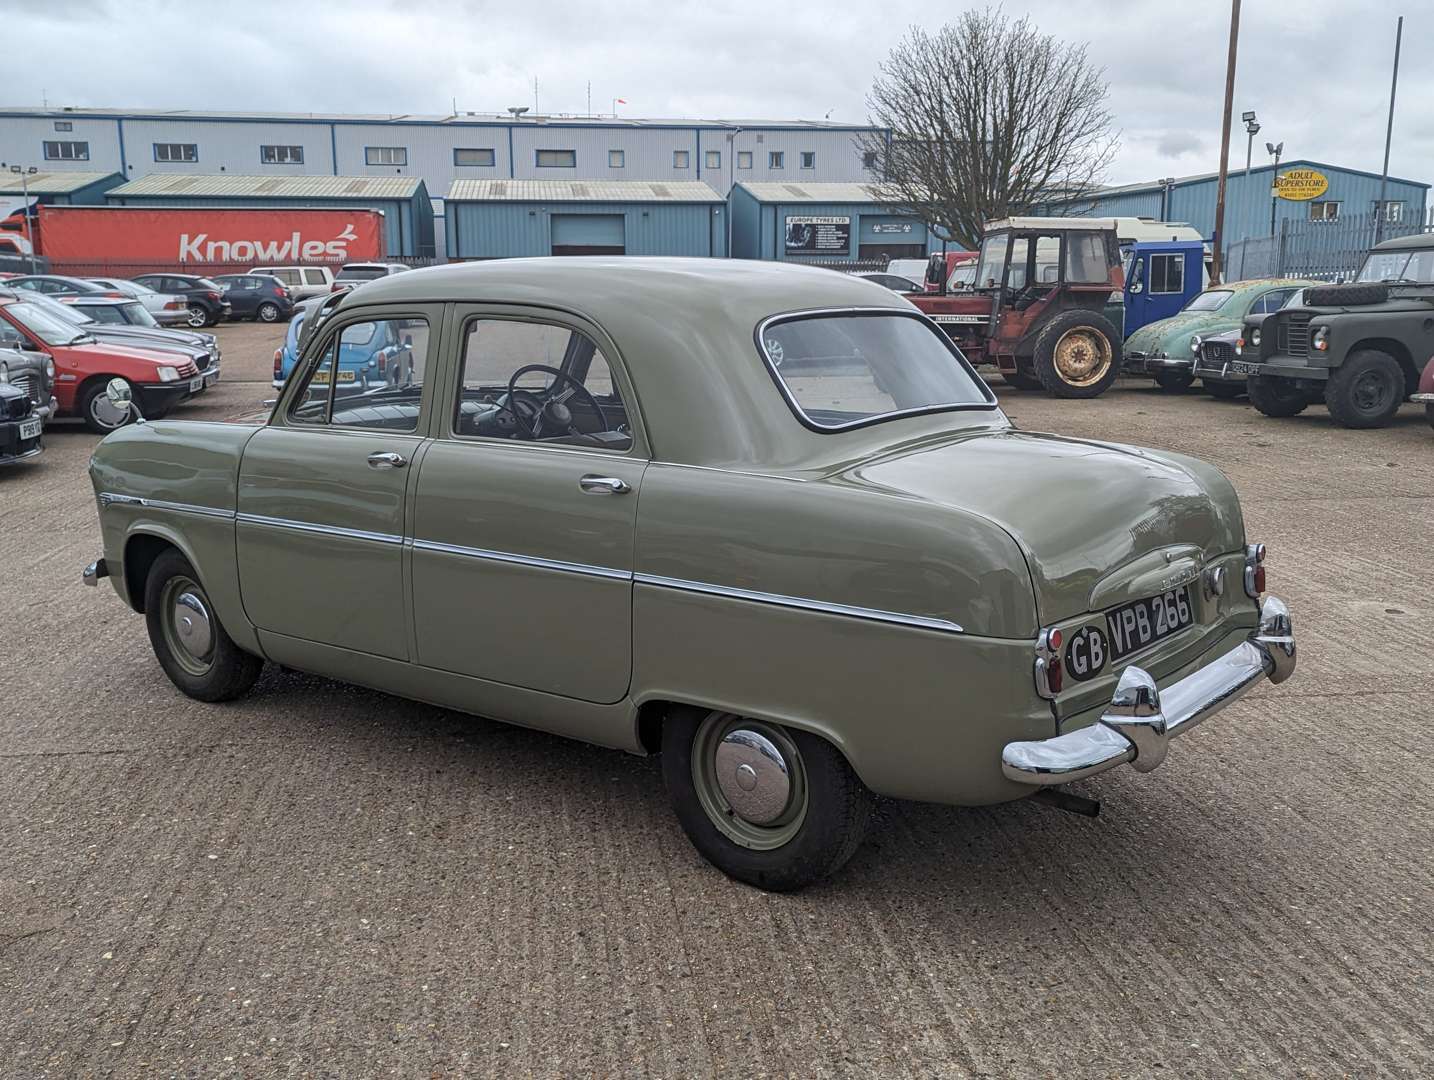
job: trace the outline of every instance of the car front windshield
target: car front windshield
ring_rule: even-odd
[[[1434,248],[1424,250],[1372,252],[1368,255],[1356,279],[1357,283],[1406,282],[1426,284],[1434,283]]]
[[[68,322],[54,316],[33,303],[27,301],[7,305],[6,310],[17,321],[46,344],[56,346],[65,345],[87,337],[83,330],[73,322]]]
[[[136,301],[115,306],[121,310],[124,321],[132,325],[154,328],[160,326],[142,303]]]
[[[1009,234],[1003,232],[989,235],[984,239],[981,247],[974,279],[974,288],[995,288],[1002,280]]]
[[[1211,312],[1219,310],[1232,298],[1233,292],[1226,290],[1210,290],[1201,293],[1192,298],[1182,310],[1186,312]]]
[[[1305,289],[1299,289],[1292,293],[1282,306],[1282,308],[1291,308],[1304,306]]]
[[[897,312],[870,312],[795,317],[766,324],[760,334],[764,357],[789,403],[807,425],[822,431],[833,431],[906,414],[953,409],[995,408],[995,399],[945,335],[920,318]]]

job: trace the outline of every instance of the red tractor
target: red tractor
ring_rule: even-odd
[[[1042,389],[1057,397],[1088,398],[1102,394],[1115,380],[1121,367],[1121,332],[1104,312],[1114,293],[1122,293],[1124,281],[1117,233],[1110,219],[1048,218],[1013,218],[989,224],[977,258],[974,278],[969,286],[910,296],[910,300],[942,327],[973,363],[996,364],[1008,384],[1020,389]]]

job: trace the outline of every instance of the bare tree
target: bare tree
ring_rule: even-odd
[[[1040,33],[1027,19],[1011,20],[1001,10],[970,11],[932,35],[915,26],[882,64],[868,99],[873,126],[883,129],[858,136],[858,147],[879,177],[873,183],[879,198],[903,209],[967,247],[978,245],[985,222],[1029,212],[1045,203],[1082,199],[1101,183],[1117,140],[1112,133],[1105,73],[1088,59],[1085,45],[1072,45]]]

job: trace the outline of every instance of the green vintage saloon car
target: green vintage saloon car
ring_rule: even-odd
[[[86,581],[108,577],[122,600],[144,615],[160,666],[182,691],[205,702],[234,698],[252,685],[265,661],[642,754],[659,752],[678,819],[700,852],[729,875],[768,889],[795,889],[839,868],[860,844],[876,794],[962,805],[1005,802],[1127,763],[1144,772],[1162,763],[1169,742],[1258,682],[1287,678],[1296,658],[1288,611],[1264,590],[1263,547],[1248,544],[1235,491],[1213,466],[1174,454],[1014,430],[989,390],[939,328],[903,299],[878,285],[818,269],[737,261],[554,257],[442,267],[395,276],[337,296],[310,319],[298,362],[264,425],[163,421],[125,426],[100,444],[91,463],[104,546]],[[336,396],[333,361],[346,335],[370,337],[379,321],[411,343],[412,381]]]

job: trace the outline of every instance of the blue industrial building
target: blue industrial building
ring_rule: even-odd
[[[110,189],[104,197],[113,206],[217,207],[228,209],[261,208],[360,209],[377,210],[384,215],[385,252],[391,258],[432,259],[435,255],[434,210],[423,179],[407,176],[274,176],[181,174],[153,174]]]
[[[119,173],[91,172],[39,172],[21,175],[5,171],[0,173],[0,200],[17,205],[27,194],[32,204],[55,205],[104,205],[105,193],[123,183],[124,179]]]
[[[1302,159],[1279,164],[1232,170],[1227,179],[1223,247],[1248,239],[1271,236],[1279,230],[1283,221],[1336,221],[1351,216],[1371,214],[1378,207],[1380,180],[1379,174]],[[1208,239],[1213,239],[1218,181],[1217,172],[1101,189],[1086,199],[1051,204],[1048,212],[1065,215],[1147,217],[1156,220],[1188,223]],[[1419,221],[1427,214],[1428,183],[1389,177],[1385,198],[1387,221]],[[1272,178],[1301,170],[1314,170],[1328,180],[1328,190],[1311,199],[1297,201],[1271,197]]]
[[[738,183],[730,192],[731,237],[730,250],[733,257],[832,263],[863,261],[882,263],[895,258],[921,258],[941,248],[941,240],[916,218],[880,201],[869,185],[852,183]]]
[[[446,257],[457,260],[548,255],[595,254],[668,255],[719,257],[727,254],[726,203],[709,185],[695,181],[457,180],[445,198]]]

